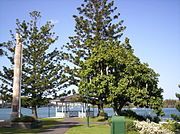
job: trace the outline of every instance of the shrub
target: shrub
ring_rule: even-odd
[[[108,122],[108,123],[110,127],[112,123],[112,119],[110,118],[109,117]]]
[[[141,121],[135,121],[134,124],[135,122],[135,126],[138,131],[142,134],[173,134],[175,133],[170,130],[166,128],[162,127],[162,125],[152,122],[150,123],[143,121],[139,122]]]
[[[139,115],[135,112],[131,110],[123,110],[121,113],[122,116],[125,116],[132,119],[141,121],[145,121],[149,120],[151,123],[151,121],[157,123],[159,123],[160,119],[158,116],[153,117],[149,115],[145,116]]]
[[[21,116],[23,117],[13,119],[12,122],[33,122],[37,120],[33,117],[31,116],[30,116]]]
[[[137,130],[134,123],[134,120],[128,118],[124,121],[127,121],[125,122],[126,124],[126,128],[127,132],[133,131],[134,132],[138,131]]]
[[[161,119],[157,116],[155,116],[152,121],[156,123],[159,123]]]
[[[180,120],[180,116],[173,114],[171,114],[171,116],[174,120],[179,122]]]
[[[121,116],[125,116],[133,119],[141,121],[145,120],[145,118],[143,116],[136,114],[137,113],[131,110],[124,110],[121,112]]]
[[[105,120],[108,120],[108,114],[103,111],[101,111],[99,115],[99,116],[104,117]]]
[[[170,130],[174,132],[179,132],[180,130],[180,124],[178,122],[170,120],[167,120],[167,123],[162,124],[162,127]]]

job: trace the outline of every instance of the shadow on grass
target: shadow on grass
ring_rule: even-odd
[[[0,128],[0,134],[13,134],[28,133],[28,134],[41,133],[45,132],[47,133],[53,131],[61,131],[58,129],[65,130],[63,131],[67,130],[67,129],[75,126],[78,125],[78,122],[63,122],[63,120],[53,119],[42,119],[42,121],[43,127],[41,128],[31,129],[27,129],[11,128]]]
[[[67,124],[69,125],[65,124],[61,124],[60,126],[56,126],[51,128],[42,130],[41,133],[47,132],[45,133],[55,131],[57,131],[55,132],[59,131],[59,134],[63,133],[62,134],[68,130],[70,128],[79,127],[83,125],[76,124],[78,125],[72,124]],[[62,133],[60,133],[60,132],[61,132]]]
[[[77,126],[80,124],[77,122],[73,122],[69,121],[69,122],[58,121],[48,120],[49,121],[44,121],[43,124],[43,128],[45,129],[41,129],[40,132],[44,132],[48,133],[46,132],[57,131],[63,131],[64,132],[68,129],[75,126]]]
[[[90,117],[90,120],[88,120],[92,123],[96,123],[94,122],[98,123],[97,122],[107,123],[109,122],[105,119],[103,118],[105,117]],[[83,118],[77,118],[77,121],[82,122],[87,122],[87,119],[85,118],[81,119]]]

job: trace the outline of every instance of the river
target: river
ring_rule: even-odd
[[[47,108],[49,107],[41,107],[43,108],[38,108],[38,117],[40,118],[51,117],[55,117],[55,108],[53,107]],[[162,117],[162,120],[170,119],[171,118],[171,114],[175,114],[180,116],[180,112],[176,111],[178,110],[174,108],[163,108],[163,110],[165,114],[166,115]],[[0,120],[6,120],[10,119],[11,109],[12,108],[0,108]],[[136,108],[138,109],[131,109],[137,113],[137,114],[146,116],[149,115],[153,116],[154,114],[152,110],[150,109],[140,108]],[[23,115],[31,115],[31,110],[26,108],[22,108],[21,111]],[[105,112],[109,114],[107,115],[110,116],[114,115],[113,109],[111,108],[104,108]],[[94,115],[97,115],[97,108],[94,108]]]

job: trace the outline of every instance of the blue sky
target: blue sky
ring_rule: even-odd
[[[180,84],[180,0],[115,0],[115,4],[118,8],[117,10],[121,13],[121,17],[124,21],[124,25],[128,27],[127,28],[124,34],[124,37],[129,37],[131,44],[135,50],[135,54],[140,58],[142,62],[148,63],[156,72],[160,74],[159,81],[159,86],[164,89],[164,99],[175,99],[175,93],[180,91],[177,84]],[[0,0],[0,6],[1,4],[0,13],[0,42],[6,41],[10,39],[9,30],[14,30],[16,21],[17,18],[21,20],[30,20],[28,15],[30,11],[36,10],[41,11],[42,17],[39,24],[44,24],[46,21],[51,20],[56,24],[54,30],[59,37],[58,43],[57,41],[54,46],[59,48],[68,42],[68,37],[74,35],[74,26],[75,24],[72,15],[77,13],[76,9],[84,0]],[[7,63],[4,58],[0,58],[0,68]]]

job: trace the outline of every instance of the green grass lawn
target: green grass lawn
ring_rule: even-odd
[[[86,124],[82,125],[75,126],[69,129],[65,134],[110,134],[110,131],[111,127],[107,124],[93,124],[91,123],[95,122],[99,121],[99,118],[91,118],[90,120],[91,122],[89,129]],[[35,134],[41,132],[43,132],[50,128],[57,126],[59,126],[61,121],[63,121],[63,119],[51,118],[43,118],[45,119],[41,119],[42,123],[43,123],[43,127],[42,128],[34,129],[25,129],[9,128],[0,128],[0,134]],[[139,134],[136,132],[129,132],[126,134]],[[76,119],[83,122],[84,122],[87,120],[85,119]]]
[[[101,125],[93,124],[93,125],[91,124],[89,128],[85,125],[77,126],[71,128],[64,134],[110,134],[111,128],[109,125]],[[131,131],[127,132],[127,134],[139,134],[139,133],[134,131]]]
[[[96,125],[92,124],[94,125],[90,125],[89,129],[86,125],[79,126],[75,126],[75,127],[69,129],[65,134],[110,134],[110,127],[107,125]]]
[[[105,117],[93,117],[95,118],[90,117],[89,120],[91,123],[96,122],[104,122],[108,123],[108,121],[103,118]],[[87,118],[78,118],[76,119],[80,122],[87,122]]]
[[[29,134],[34,134],[40,132],[42,132],[49,128],[60,125],[58,123],[62,121],[64,119],[50,118],[45,118],[43,119],[39,119],[42,120],[43,126],[42,128],[34,129],[25,129],[9,128],[0,128],[0,134],[24,134],[22,133]]]
[[[71,128],[64,134],[110,134],[111,128],[112,127],[108,125],[108,121],[106,119],[105,121],[103,117],[96,117],[94,118],[90,118],[90,125],[89,129],[85,123],[85,125],[77,126]],[[75,119],[78,120],[80,122],[86,122],[87,120],[87,118],[79,118]],[[127,134],[138,134],[140,133],[130,130],[132,131],[128,131]],[[92,124],[94,123],[97,122],[106,123],[104,124]]]
[[[63,119],[53,118],[44,118],[40,120],[43,122],[43,129],[46,129],[60,125],[59,124],[59,122],[63,121]]]

